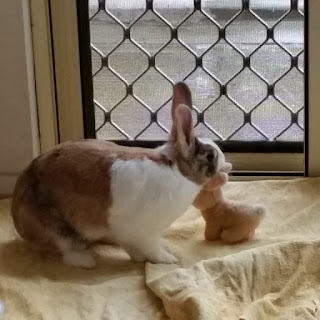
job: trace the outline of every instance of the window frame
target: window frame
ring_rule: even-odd
[[[93,132],[94,128],[85,128],[83,117],[95,117],[92,111],[86,109],[86,101],[93,98],[90,90],[81,90],[91,82],[81,76],[81,68],[85,67],[81,60],[79,49],[83,43],[79,41],[78,14],[87,14],[88,10],[77,10],[77,6],[84,8],[87,4],[87,0],[30,0],[32,22],[33,20],[33,39],[38,107],[41,149],[42,153],[56,144],[64,141],[85,138],[85,132]],[[320,65],[317,60],[320,55],[320,45],[317,40],[320,29],[320,22],[318,18],[320,11],[320,3],[316,0],[305,1],[305,32],[305,102],[305,148],[305,153],[297,153],[275,152],[271,153],[233,152],[226,152],[226,156],[233,164],[236,171],[245,171],[248,176],[251,171],[255,175],[265,176],[266,172],[274,173],[278,176],[293,175],[320,176],[320,148],[317,149],[317,137],[320,133],[320,128],[316,122],[320,117],[320,108],[316,107],[320,97],[320,91],[317,87],[317,78],[320,71]],[[82,35],[86,30],[88,31],[88,26],[80,26]],[[91,67],[87,66],[84,74],[91,74]],[[85,38],[89,39],[89,34],[85,34]]]

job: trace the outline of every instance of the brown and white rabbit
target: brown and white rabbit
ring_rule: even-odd
[[[195,138],[193,131],[191,110],[192,104],[191,94],[185,83],[177,83],[174,87],[172,110],[173,123],[169,139],[166,144],[156,149],[130,148],[99,140],[86,140],[64,143],[35,159],[20,176],[15,187],[12,206],[12,213],[16,229],[23,238],[35,247],[49,252],[61,254],[64,262],[69,265],[88,268],[94,267],[95,261],[87,247],[89,243],[107,239],[122,246],[134,261],[148,261],[156,263],[173,263],[178,260],[160,245],[161,235],[191,204],[204,184],[209,181],[223,163],[220,159],[221,151],[211,140]]]

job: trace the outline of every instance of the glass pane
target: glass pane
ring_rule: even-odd
[[[109,67],[118,73],[124,79],[129,83],[131,83],[139,77],[142,73],[148,69],[149,64],[147,55],[128,40],[124,42],[110,54],[109,59]]]
[[[136,0],[132,1],[122,0],[109,0],[105,2],[105,10],[121,22],[121,23],[127,27],[130,25],[141,16],[144,12],[146,8],[146,1],[144,0]]]
[[[255,17],[247,11],[245,11],[226,27],[226,39],[237,48],[245,55],[249,55],[264,42],[266,41],[267,37],[267,31],[264,25]]]
[[[224,40],[221,40],[211,49],[204,55],[203,60],[203,65],[206,70],[213,76],[217,78],[220,82],[225,84],[227,82],[234,76],[242,70],[243,66],[243,59],[242,55],[231,46]]]
[[[251,68],[255,71],[262,77],[271,85],[289,70],[291,66],[291,56],[287,53],[273,41],[269,39],[269,41],[254,53],[251,58]]]
[[[150,54],[152,55],[159,51],[165,45],[170,42],[170,38],[171,34],[170,28],[158,17],[149,10],[145,15],[138,20],[130,29],[131,41],[132,41],[138,44]]]
[[[162,51],[157,54],[155,63],[157,68],[165,74],[172,82],[177,82],[186,77],[196,68],[196,63],[194,55],[187,50],[184,46],[174,39],[171,43],[166,46]]]
[[[217,132],[222,138],[222,139],[226,139],[234,133],[238,129],[244,124],[244,112],[229,99],[223,95],[219,100],[207,109],[205,113],[205,123],[211,128]]]
[[[115,21],[104,11],[99,11],[90,21],[90,29],[91,41],[92,45],[104,54],[107,54],[119,44],[123,41],[124,37],[123,28]]]
[[[173,83],[183,80],[189,85],[193,95],[193,122],[197,133],[216,139],[250,141],[303,141],[304,115],[304,0],[223,0],[219,1],[203,0],[199,2],[192,0],[154,0],[150,2],[143,0],[89,0],[89,10],[93,80],[97,137],[105,139],[128,139],[161,140],[166,139],[171,125],[170,109]]]
[[[304,34],[304,18],[300,13],[296,12],[292,12],[287,16],[275,27],[274,34],[274,39],[284,48],[291,54],[295,56],[299,54],[303,50],[304,44],[303,46]]]
[[[274,26],[278,21],[290,11],[291,1],[292,0],[251,0],[250,2],[250,6],[251,12],[252,12],[260,18],[266,24],[270,27]]]
[[[242,0],[226,0],[220,1],[206,0],[202,0],[201,5],[202,3],[202,8],[205,13],[221,27],[225,27],[228,23],[240,13],[242,8]]]
[[[198,55],[202,54],[206,51],[215,43],[219,40],[219,31],[218,27],[214,24],[203,14],[199,11],[196,11],[193,15],[186,20],[179,28],[178,36],[181,41],[194,52]]]
[[[258,128],[271,140],[275,138],[287,128],[291,125],[291,115],[290,111],[286,109],[283,105],[272,97],[270,97],[265,101],[257,108],[253,110],[251,118],[252,123]]]
[[[193,72],[191,76],[186,79],[186,82],[190,88],[192,95],[194,108],[195,107],[197,110],[202,111],[206,108],[218,98],[220,94],[220,87],[218,83],[210,76],[204,71],[199,68],[194,72]]]
[[[140,103],[132,97],[128,97],[114,109],[114,111],[112,114],[112,120],[116,124],[121,128],[125,128],[125,132],[129,135],[130,138],[133,138],[149,125],[150,121],[150,112]]]
[[[267,86],[258,76],[253,73],[250,69],[246,68],[245,70],[241,72],[238,76],[231,81],[227,87],[227,92],[230,98],[235,102],[241,106],[244,110],[248,112],[252,110],[256,106],[267,96]]]
[[[194,4],[194,0],[153,0],[153,9],[169,24],[174,27],[178,26],[184,20],[192,13]]]

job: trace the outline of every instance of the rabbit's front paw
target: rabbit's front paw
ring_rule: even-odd
[[[158,254],[153,257],[150,257],[150,259],[147,259],[152,263],[158,263],[169,264],[173,264],[178,262],[178,259],[173,255],[165,250],[166,249],[161,248],[158,253]]]

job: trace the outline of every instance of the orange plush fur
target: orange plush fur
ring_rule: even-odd
[[[251,205],[239,203],[224,198],[221,187],[228,182],[228,173],[232,168],[231,164],[226,162],[224,166],[215,176],[212,180],[205,185],[192,204],[201,211],[202,215],[206,222],[205,233],[205,238],[211,241],[219,239],[226,243],[236,243],[251,239],[255,232],[255,230],[258,226],[266,211],[264,207],[259,205]]]

